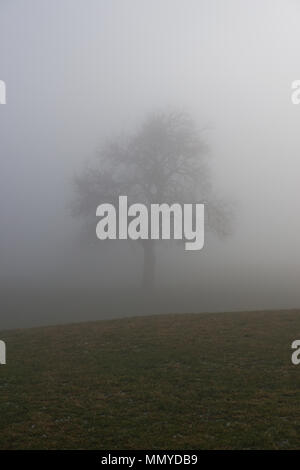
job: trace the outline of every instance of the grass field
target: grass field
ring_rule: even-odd
[[[63,326],[7,331],[3,331],[0,337],[7,345],[7,365],[0,367],[0,449],[261,449],[279,449],[300,448],[300,368],[291,364],[291,341],[300,338],[300,311],[295,311],[153,316]]]

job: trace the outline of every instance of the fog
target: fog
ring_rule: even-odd
[[[0,106],[0,203],[1,225],[0,238],[1,328],[19,327],[62,322],[89,320],[147,313],[189,312],[296,308],[300,305],[299,209],[300,140],[299,136],[300,106],[291,104],[291,83],[300,76],[298,58],[300,5],[298,1],[236,0],[66,0],[0,0],[0,79],[6,82],[7,104]],[[144,293],[139,288],[143,259],[140,247],[116,243],[103,246],[103,241],[88,242],[84,235],[84,221],[71,215],[74,196],[74,177],[81,174],[87,162],[93,162],[104,142],[111,137],[135,133],[148,113],[175,108],[186,111],[192,116],[210,150],[209,156],[213,184],[221,198],[232,202],[235,213],[232,235],[223,240],[207,232],[203,250],[191,253],[171,244],[161,244],[158,248],[155,291]]]

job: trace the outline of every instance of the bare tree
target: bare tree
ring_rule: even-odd
[[[202,202],[206,203],[205,224],[205,229],[214,231],[221,236],[229,233],[231,224],[231,213],[228,206],[214,197],[212,185],[212,178],[209,162],[209,153],[206,145],[200,137],[191,118],[185,113],[161,113],[148,116],[136,134],[125,139],[115,139],[106,144],[98,156],[95,166],[87,170],[80,176],[75,179],[76,198],[74,203],[73,214],[77,216],[83,216],[89,220],[94,232],[95,228],[95,211],[98,205],[106,201],[116,205],[119,195],[127,195],[129,203],[138,202],[148,205],[156,203],[189,203]],[[155,241],[150,240],[140,240],[144,254],[144,265],[142,283],[143,287],[151,288],[154,284],[155,274]]]

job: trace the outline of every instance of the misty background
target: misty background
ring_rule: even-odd
[[[7,104],[0,107],[0,238],[1,328],[16,327],[148,313],[188,312],[296,308],[300,306],[299,207],[300,141],[299,137],[300,107],[291,104],[291,82],[300,78],[299,50],[300,36],[299,21],[300,5],[297,1],[269,0],[105,0],[0,0],[0,77],[7,85]],[[203,132],[210,151],[214,185],[220,194],[235,203],[236,213],[233,236],[223,241],[207,233],[204,248],[201,252],[188,252],[173,246],[161,245],[157,273],[157,293],[143,294],[138,289],[142,266],[142,254],[139,249],[103,248],[99,240],[95,245],[86,243],[82,236],[82,223],[69,214],[74,195],[73,179],[82,171],[87,161],[92,161],[103,142],[112,135],[134,133],[148,112],[175,108],[187,110]]]

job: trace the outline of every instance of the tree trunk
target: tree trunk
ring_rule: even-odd
[[[143,244],[144,256],[143,274],[142,281],[142,287],[149,290],[154,288],[155,274],[155,254],[154,243],[149,240],[148,240]]]

